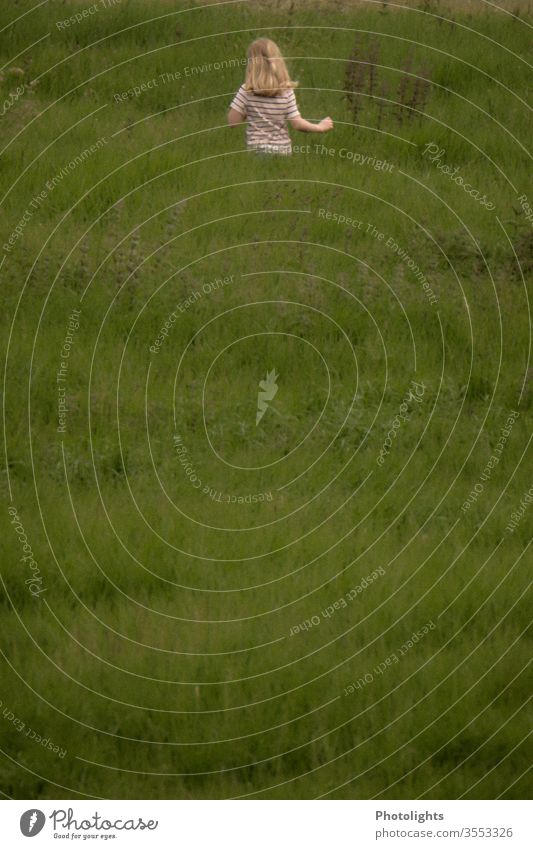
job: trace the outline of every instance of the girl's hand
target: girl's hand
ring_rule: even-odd
[[[332,129],[333,129],[333,122],[331,118],[330,117],[326,117],[319,122],[318,127],[320,128],[320,132],[326,132]]]

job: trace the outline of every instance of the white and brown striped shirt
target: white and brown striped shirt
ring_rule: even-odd
[[[247,123],[247,148],[288,155],[292,152],[290,139],[286,125],[286,121],[300,116],[294,92],[291,88],[273,97],[259,95],[252,91],[247,91],[242,84],[229,107],[246,117]]]

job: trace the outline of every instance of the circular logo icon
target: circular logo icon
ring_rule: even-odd
[[[44,826],[46,819],[45,814],[41,811],[37,809],[30,809],[23,813],[20,819],[20,828],[23,835],[28,837],[32,837],[38,834]]]

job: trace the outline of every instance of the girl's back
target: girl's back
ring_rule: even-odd
[[[247,129],[247,146],[250,148],[285,154],[291,154],[291,144],[286,125],[286,121],[300,116],[294,92],[291,88],[273,96],[267,96],[258,94],[253,91],[248,91],[242,84],[230,106],[244,116],[248,122]]]

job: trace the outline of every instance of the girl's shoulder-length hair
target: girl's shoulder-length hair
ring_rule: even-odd
[[[247,52],[247,66],[244,86],[245,90],[264,96],[273,97],[298,86],[298,82],[291,79],[284,59],[276,43],[269,39],[261,38],[251,43]]]

